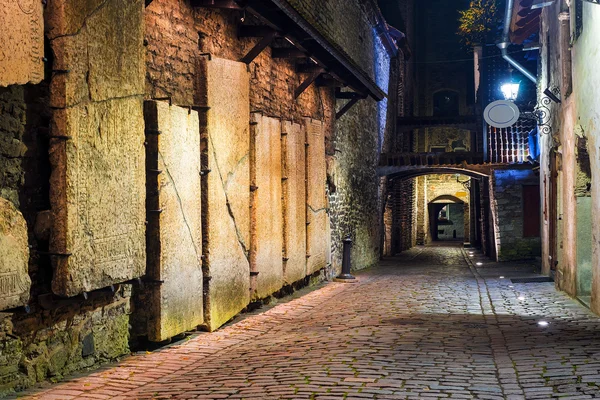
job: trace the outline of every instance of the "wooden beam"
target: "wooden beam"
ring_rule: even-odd
[[[245,8],[245,1],[237,0],[191,0],[190,3],[192,7],[200,7],[211,8],[228,9],[241,10]]]
[[[336,113],[336,120],[340,119],[343,115],[351,109],[361,98],[362,97],[355,97],[351,99],[342,107],[340,111]]]
[[[259,25],[239,25],[238,30],[238,37],[241,38],[259,37],[263,38],[275,30],[269,26]]]
[[[307,57],[307,54],[303,51],[296,48],[273,48],[272,51],[272,58],[300,58]]]
[[[296,72],[299,73],[311,73],[319,69],[322,69],[322,67],[316,64],[310,63],[297,63],[296,66]]]
[[[336,99],[352,99],[356,97],[361,97],[360,93],[346,91],[344,92],[337,90],[335,95]]]
[[[331,76],[321,76],[316,80],[316,85],[320,87],[331,87],[335,88],[342,87],[343,83]]]
[[[240,61],[244,63],[249,64],[268,46],[269,46],[277,34],[274,30],[265,36],[245,55]]]
[[[315,71],[308,76],[304,81],[295,91],[295,98],[297,98],[316,80],[324,71],[323,67],[320,69]]]

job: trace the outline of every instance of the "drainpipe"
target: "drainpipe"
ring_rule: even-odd
[[[501,49],[502,57],[516,69],[519,71],[535,84],[537,85],[537,77],[531,73],[524,67],[511,57],[508,53],[508,47],[510,44],[510,28],[512,17],[513,12],[514,0],[506,0],[506,9],[505,13],[503,33],[501,42],[496,45]]]

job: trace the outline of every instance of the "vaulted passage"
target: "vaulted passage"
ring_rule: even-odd
[[[598,378],[600,368],[596,356],[600,349],[600,320],[575,301],[555,291],[552,283],[512,283],[511,279],[536,277],[529,263],[495,264],[457,244],[431,247],[420,246],[384,262],[380,267],[358,275],[359,283],[352,285],[331,283],[256,315],[237,320],[217,332],[197,334],[168,348],[149,354],[142,353],[131,356],[118,365],[30,395],[30,399],[95,397],[100,398],[174,398],[173,393],[185,393],[188,398],[283,398],[306,399],[318,397],[349,398],[410,398],[422,395],[457,398],[550,398],[554,396],[599,396]]]

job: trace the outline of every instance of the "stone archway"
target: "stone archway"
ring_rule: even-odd
[[[430,235],[431,241],[464,241],[466,237],[465,227],[469,224],[468,204],[464,201],[453,195],[440,195],[428,203],[429,223]]]

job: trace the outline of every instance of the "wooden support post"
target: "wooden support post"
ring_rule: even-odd
[[[277,34],[275,31],[271,31],[266,35],[246,54],[240,61],[247,64],[251,63],[267,46],[269,46]]]
[[[321,68],[316,70],[307,77],[304,81],[295,91],[295,98],[298,98],[316,79],[324,72],[324,68]]]
[[[362,97],[356,96],[348,101],[340,111],[336,113],[336,120],[339,119],[357,103],[361,98]]]

